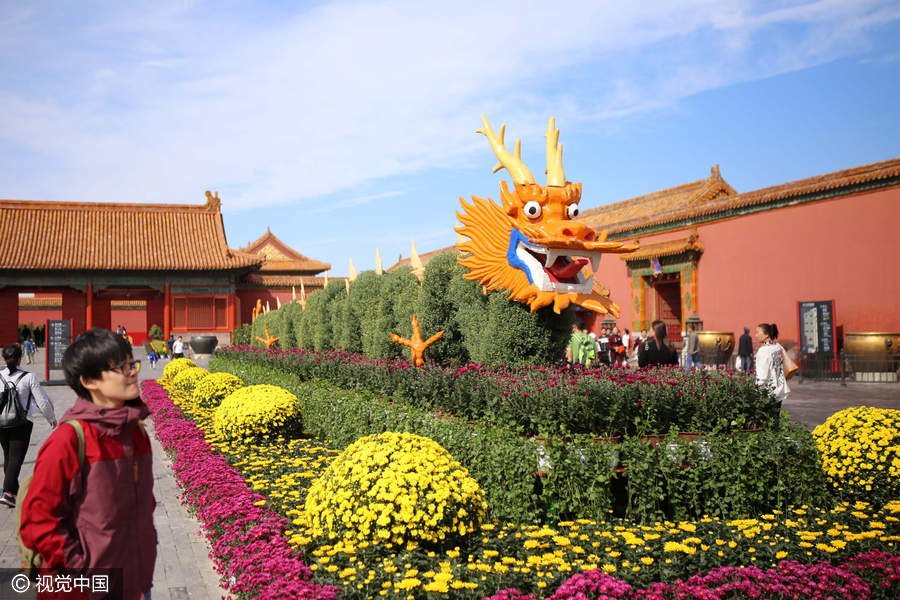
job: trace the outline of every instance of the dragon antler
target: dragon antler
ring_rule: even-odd
[[[563,149],[562,145],[558,143],[559,137],[559,130],[555,125],[555,118],[550,116],[547,132],[544,136],[547,138],[546,153],[546,162],[547,186],[555,186],[560,187],[565,186],[566,182],[562,164],[562,153]]]
[[[495,135],[486,116],[482,114],[483,128],[475,131],[486,136],[499,162],[493,169],[494,174],[502,168],[507,169],[516,184],[536,184],[534,177],[521,158],[521,140],[517,138],[515,146],[515,155],[510,154],[504,145],[505,125],[501,125],[499,136]]]

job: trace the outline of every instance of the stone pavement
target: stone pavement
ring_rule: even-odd
[[[175,481],[170,461],[153,433],[152,417],[146,424],[153,446],[154,493],[157,501],[154,519],[158,534],[158,554],[154,576],[152,595],[154,600],[220,599],[227,593],[220,588],[218,575],[209,556],[210,550],[205,538],[200,536],[200,525],[179,502],[180,491]],[[0,568],[19,568],[18,552],[14,533],[14,511],[0,505],[0,529],[6,533],[0,538]],[[41,417],[37,418],[20,480],[31,474],[39,448],[50,434],[50,427]],[[75,397],[70,387],[56,385],[44,387],[54,404],[58,420],[74,403]],[[150,369],[142,348],[135,348],[135,357],[142,360],[141,379],[159,377],[167,361],[161,361],[154,370]],[[31,365],[22,364],[24,369],[34,373],[44,380],[43,349],[39,349],[37,358],[42,362]],[[61,373],[51,373],[51,379],[61,378]]]
[[[838,382],[815,382],[807,379],[802,384],[795,378],[789,384],[791,391],[781,409],[803,423],[810,430],[824,422],[827,417],[845,408],[864,405],[881,408],[900,409],[900,383],[868,383],[848,382],[845,388]]]

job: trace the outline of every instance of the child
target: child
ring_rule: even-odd
[[[155,351],[151,349],[148,354],[148,358],[151,368],[155,368],[156,365],[159,360],[159,356]]]
[[[109,589],[121,588],[121,599],[142,600],[150,596],[157,551],[157,536],[153,521],[154,507],[151,443],[139,421],[149,415],[149,410],[139,397],[138,378],[141,363],[132,359],[131,348],[125,339],[106,329],[95,328],[81,335],[67,349],[63,358],[63,368],[67,382],[78,395],[78,399],[43,445],[35,462],[33,478],[22,506],[21,535],[23,544],[41,554],[44,568],[93,569],[117,569],[109,572]],[[77,433],[67,420],[79,420],[84,431],[84,464],[79,466]]]

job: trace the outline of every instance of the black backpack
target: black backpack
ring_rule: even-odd
[[[19,427],[27,422],[27,416],[31,400],[30,395],[28,405],[24,410],[19,400],[18,390],[16,386],[27,373],[23,370],[16,381],[12,381],[0,376],[0,380],[2,380],[3,387],[0,391],[0,429]]]

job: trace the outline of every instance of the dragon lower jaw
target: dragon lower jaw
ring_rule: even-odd
[[[543,292],[553,292],[563,294],[591,294],[593,285],[593,276],[584,274],[582,267],[590,262],[594,271],[598,268],[602,253],[597,251],[555,249],[529,243],[519,236],[515,241],[514,255],[518,258],[518,268],[523,268],[529,277],[530,282]]]

